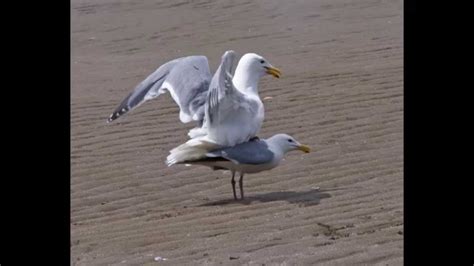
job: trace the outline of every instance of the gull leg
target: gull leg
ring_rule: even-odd
[[[235,175],[235,171],[232,171],[232,177],[231,182],[233,191],[234,199],[237,200],[235,185],[236,181],[234,179]]]
[[[244,198],[243,182],[244,173],[241,172],[240,175],[239,184],[241,195],[241,200],[245,199]]]

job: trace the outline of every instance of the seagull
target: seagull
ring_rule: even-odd
[[[176,161],[167,161],[168,167],[175,164],[198,165],[208,166],[214,170],[230,170],[232,174],[231,184],[233,191],[234,199],[238,200],[236,193],[234,176],[236,172],[240,174],[239,185],[240,189],[241,199],[244,199],[243,180],[244,174],[256,173],[272,169],[277,167],[287,152],[295,150],[300,150],[306,153],[310,153],[310,147],[302,144],[295,140],[293,137],[286,134],[277,134],[267,139],[258,139],[249,141],[230,147],[219,148],[208,152],[200,158],[192,160]]]
[[[261,127],[264,117],[264,111],[263,104],[258,94],[258,84],[260,79],[268,74],[277,78],[281,78],[281,71],[273,66],[263,57],[254,53],[248,53],[242,56],[237,65],[233,76],[232,69],[235,56],[235,51],[229,50],[224,53],[221,60],[221,64],[213,77],[211,76],[207,57],[201,55],[184,57],[172,60],[162,65],[139,84],[135,88],[121,103],[109,117],[107,122],[111,122],[136,108],[145,102],[155,98],[164,93],[169,92],[180,109],[179,118],[182,123],[197,122],[197,127],[190,130],[188,135],[194,142],[187,143],[193,146],[206,145],[214,147],[221,147],[232,146],[255,138]]]

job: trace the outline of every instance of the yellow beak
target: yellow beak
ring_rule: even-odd
[[[306,145],[305,145],[301,144],[303,145],[298,146],[298,150],[300,150],[306,153],[309,153],[310,151],[310,147]]]
[[[266,73],[272,75],[277,78],[280,78],[281,76],[281,72],[278,68],[272,67],[267,67],[267,69]]]

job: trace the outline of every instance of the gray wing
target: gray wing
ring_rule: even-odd
[[[231,76],[234,61],[236,55],[234,51],[230,50],[225,52],[221,59],[221,63],[211,80],[209,87],[208,97],[207,98],[205,110],[205,117],[208,121],[210,125],[218,121],[218,116],[220,111],[219,107],[221,102],[228,98],[236,96],[240,96],[241,94],[234,86],[232,80],[232,74]]]
[[[204,109],[211,76],[208,61],[205,56],[189,56],[170,61],[164,64],[135,87],[134,91],[129,94],[121,103],[110,116],[107,121],[110,122],[136,108],[147,101],[155,98],[169,90],[173,99],[180,108],[180,119],[184,124],[193,120],[201,122],[204,117]]]
[[[239,144],[232,147],[218,149],[210,152],[205,155],[211,158],[217,158],[221,157],[231,161],[237,164],[250,164],[255,165],[269,163],[273,160],[274,154],[268,147],[267,143],[263,140],[256,141],[250,141]]]

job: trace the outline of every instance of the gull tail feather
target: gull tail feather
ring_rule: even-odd
[[[184,162],[188,162],[201,159],[206,157],[206,154],[210,151],[220,147],[219,145],[211,141],[204,137],[200,137],[202,138],[192,139],[181,145],[171,150],[167,158],[166,163],[169,167],[175,164],[179,164]]]

